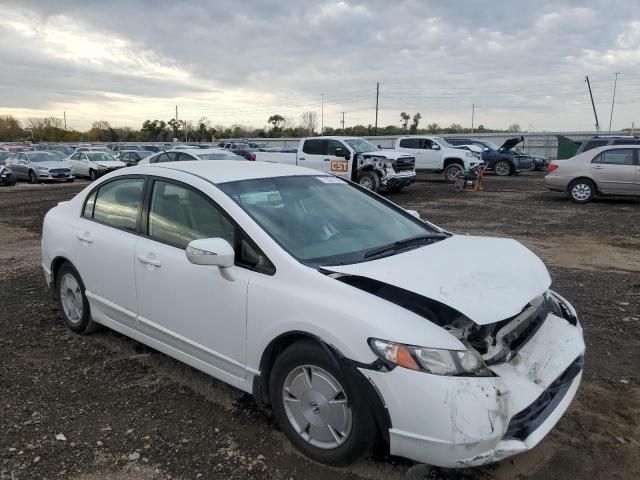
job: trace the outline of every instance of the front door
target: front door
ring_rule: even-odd
[[[139,238],[135,248],[135,279],[139,310],[139,331],[181,354],[184,361],[224,380],[240,379],[245,377],[246,339],[246,307],[248,283],[250,271],[234,266],[235,278],[224,277],[219,267],[190,264],[184,252],[189,241],[200,238],[223,238],[235,245],[235,227],[206,195],[182,184],[156,179],[152,185],[147,225],[147,236]]]
[[[591,172],[593,177],[596,181],[600,190],[604,193],[617,194],[628,194],[634,192],[637,166],[636,163],[636,150],[628,148],[617,148],[603,151],[592,160],[591,167]]]

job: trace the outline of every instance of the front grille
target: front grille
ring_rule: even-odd
[[[512,418],[507,428],[504,439],[514,439],[523,441],[543,423],[555,409],[567,393],[572,382],[582,369],[584,364],[584,357],[580,356],[530,405]]]
[[[415,157],[401,157],[403,158],[396,159],[393,164],[395,172],[406,171],[410,171],[414,170],[415,166]]]
[[[68,169],[51,169],[49,170],[50,174],[61,174],[66,175],[70,174],[70,170]]]

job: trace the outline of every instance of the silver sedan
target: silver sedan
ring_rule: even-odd
[[[551,190],[565,192],[573,200],[578,203],[586,203],[592,200],[596,195],[609,195],[640,196],[640,146],[621,145],[596,148],[582,153],[570,159],[553,161],[549,166],[549,173],[545,178],[546,187]]]

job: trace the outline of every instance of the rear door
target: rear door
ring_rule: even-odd
[[[328,139],[307,139],[303,141],[302,152],[298,154],[298,165],[323,171],[327,171],[329,169],[328,165],[329,159],[327,155],[327,149]]]
[[[13,158],[11,163],[10,168],[15,174],[17,178],[28,178],[27,175],[28,167],[26,157],[23,153],[17,153]]]
[[[619,194],[632,194],[636,187],[635,182],[637,171],[637,150],[628,148],[617,148],[605,150],[593,158],[590,168],[592,176],[596,181],[600,190],[604,193]]]

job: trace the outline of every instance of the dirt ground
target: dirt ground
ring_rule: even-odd
[[[543,257],[552,274],[555,289],[575,304],[586,333],[587,353],[583,381],[576,400],[551,434],[530,452],[489,467],[465,470],[428,469],[379,452],[347,469],[332,469],[314,463],[297,454],[278,430],[269,414],[255,408],[250,397],[107,329],[83,338],[66,330],[48,292],[40,268],[39,242],[42,219],[47,210],[81,190],[87,182],[63,185],[19,185],[12,188],[0,188],[0,448],[0,479],[63,478],[82,480],[251,478],[296,479],[547,479],[640,479],[640,199],[607,199],[580,206],[544,189],[542,174],[533,172],[507,178],[486,177],[486,192],[459,194],[435,175],[420,175],[419,182],[405,191],[389,196],[403,207],[418,210],[423,217],[456,233],[514,237]]]

